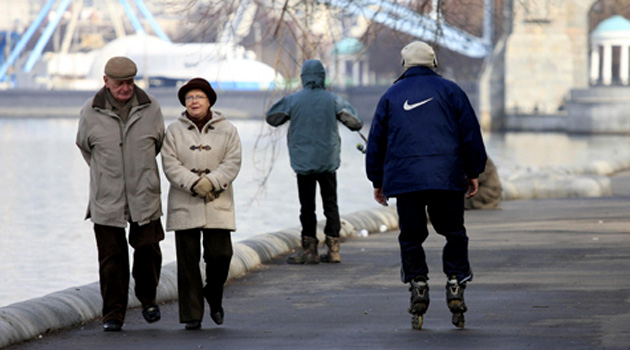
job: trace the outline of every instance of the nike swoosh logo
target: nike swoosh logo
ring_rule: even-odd
[[[408,102],[408,100],[406,100],[403,106],[404,110],[408,111],[412,110],[433,100],[433,98],[429,98],[425,100],[420,102],[409,105]]]

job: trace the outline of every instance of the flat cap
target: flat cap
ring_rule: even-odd
[[[105,66],[104,70],[104,74],[108,77],[112,79],[119,80],[127,80],[131,79],[135,77],[137,72],[137,67],[135,63],[130,59],[126,57],[118,56],[109,59]]]

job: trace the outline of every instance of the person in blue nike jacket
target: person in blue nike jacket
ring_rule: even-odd
[[[463,298],[463,289],[473,276],[468,257],[468,239],[464,223],[464,199],[474,196],[479,188],[478,177],[484,170],[487,158],[477,117],[466,95],[457,84],[441,77],[434,70],[438,65],[433,49],[425,42],[415,41],[401,49],[402,62],[406,70],[381,98],[375,111],[367,143],[366,173],[374,188],[374,198],[379,204],[386,205],[389,197],[396,197],[400,231],[399,240],[402,261],[401,276],[403,283],[409,283],[412,294],[409,311],[412,315],[412,327],[419,329],[422,325],[422,316],[428,307],[428,269],[423,244],[428,235],[426,210],[436,232],[447,239],[443,252],[443,270],[447,278],[447,302],[453,315],[453,323],[460,328],[464,325],[463,314],[466,310]]]

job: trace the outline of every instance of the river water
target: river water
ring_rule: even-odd
[[[62,289],[98,281],[98,268],[96,248],[91,223],[83,220],[88,198],[88,168],[74,143],[78,120],[71,118],[54,119],[0,119],[0,306],[44,295]],[[232,238],[235,242],[254,235],[297,226],[299,210],[295,177],[289,166],[285,140],[286,128],[272,129],[261,120],[235,120],[243,145],[243,166],[235,185],[237,229]],[[572,166],[605,159],[630,158],[630,136],[570,136],[554,133],[502,133],[485,135],[488,152],[498,166],[500,175],[504,177],[524,169],[535,170],[552,166]],[[342,162],[337,174],[339,203],[341,215],[378,206],[372,199],[372,188],[365,176],[363,155],[355,148],[362,138],[340,126],[342,141]],[[175,260],[174,233],[168,232],[162,246],[165,264]],[[167,180],[163,176],[162,183],[164,209],[166,213]],[[321,204],[318,198],[318,218],[322,219]],[[367,134],[368,125],[363,132]],[[269,175],[264,174],[271,168]]]

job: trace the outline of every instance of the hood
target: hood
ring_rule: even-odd
[[[318,60],[307,60],[303,63],[302,67],[301,78],[303,87],[318,88],[325,88],[325,71],[322,63]]]

